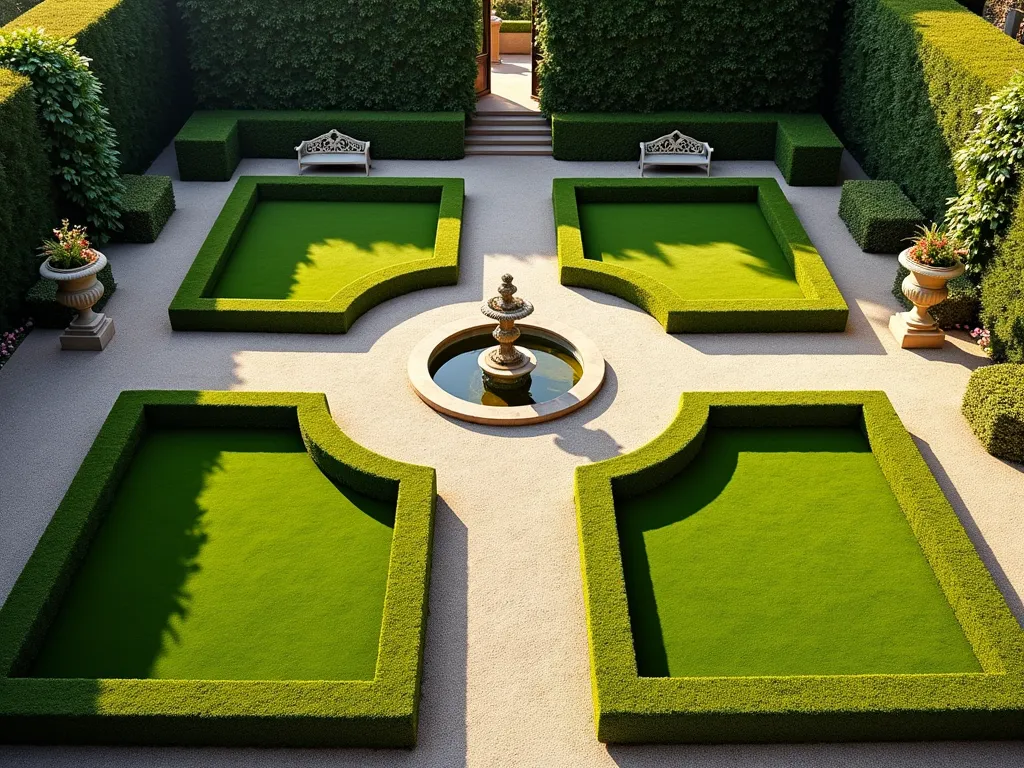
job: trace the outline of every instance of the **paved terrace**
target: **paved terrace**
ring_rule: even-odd
[[[1024,743],[954,743],[661,747],[606,747],[595,740],[572,490],[574,466],[633,450],[658,435],[673,418],[681,392],[701,390],[881,389],[889,395],[1019,619],[1024,621],[1024,477],[1020,468],[996,460],[981,450],[958,411],[969,374],[985,360],[970,340],[956,336],[941,351],[900,351],[887,330],[895,259],[861,253],[836,215],[840,188],[787,188],[772,163],[715,162],[715,176],[774,176],[779,180],[851,307],[846,334],[718,335],[669,336],[643,311],[606,294],[565,288],[558,284],[550,190],[554,176],[636,176],[631,163],[559,163],[549,158],[472,158],[455,162],[379,161],[376,176],[464,176],[467,190],[460,285],[413,293],[376,307],[343,336],[171,332],[165,310],[230,191],[232,183],[175,183],[178,208],[156,245],[108,247],[120,288],[106,309],[117,321],[118,335],[103,354],[60,352],[55,331],[33,331],[0,375],[0,598],[7,595],[120,390],[136,388],[324,391],[344,432],[375,452],[437,468],[439,488],[419,744],[412,752],[353,750],[292,750],[0,747],[0,766],[204,766],[429,766],[439,768],[515,766],[582,766],[744,768],[863,766],[1009,768],[1024,765]],[[537,319],[550,318],[578,327],[598,343],[608,362],[607,383],[595,401],[574,415],[547,425],[514,429],[473,427],[441,417],[419,401],[406,382],[406,357],[419,339],[438,325],[476,314],[505,271],[513,272],[521,293],[537,305]],[[242,162],[238,174],[294,174],[294,160]],[[154,164],[153,173],[176,173],[170,149]],[[519,498],[504,509],[495,500],[499,489]]]

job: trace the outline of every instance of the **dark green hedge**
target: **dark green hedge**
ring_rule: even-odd
[[[175,209],[172,180],[168,176],[145,175],[124,175],[122,179],[126,191],[122,201],[122,222],[124,229],[116,238],[122,241],[136,243],[150,243],[154,242]]]
[[[38,278],[36,250],[52,223],[54,213],[49,166],[36,118],[31,86],[28,80],[0,67],[0,330],[6,329],[22,318],[24,293]]]
[[[671,333],[842,332],[848,320],[848,306],[777,182],[768,178],[688,179],[588,179],[554,179],[552,195],[557,235],[557,249],[561,284],[598,290],[622,298],[648,312]],[[757,203],[781,250],[789,262],[805,298],[789,300],[683,300],[672,290],[645,274],[613,264],[585,258],[578,204],[590,202],[738,202]]]
[[[665,432],[637,451],[605,461],[583,465],[576,469],[575,491],[597,736],[602,742],[627,743],[680,742],[793,742],[1021,738],[1024,734],[1024,635],[908,432],[883,392],[703,392],[683,394],[678,414]],[[984,671],[971,674],[877,675],[653,678],[638,676],[616,517],[616,496],[627,496],[656,487],[685,467],[699,452],[708,426],[840,425],[859,422],[886,479]]]
[[[416,737],[436,492],[434,469],[398,462],[368,451],[341,432],[331,415],[324,395],[311,393],[131,391],[121,394],[0,612],[0,738],[1,742],[169,745],[414,747]],[[23,677],[48,628],[148,427],[169,425],[245,428],[275,427],[299,429],[312,461],[334,482],[396,505],[394,531],[375,679],[368,681],[67,680]]]
[[[69,325],[77,314],[74,310],[57,303],[56,298],[56,282],[41,277],[29,291],[25,299],[25,313],[32,318],[36,327],[58,329],[62,329]],[[104,287],[104,294],[94,307],[95,312],[101,311],[116,290],[116,283],[114,279],[110,262],[98,273],[97,277]]]
[[[990,331],[993,356],[997,361],[1024,363],[1024,201],[1021,201],[1015,214],[1014,222],[1001,245],[996,258],[989,267],[981,284],[981,318],[986,328]]]
[[[191,106],[190,80],[172,3],[167,0],[46,0],[17,19],[17,26],[43,27],[50,34],[76,38],[78,51],[93,60],[91,66],[104,88],[103,101],[110,111],[109,119],[117,133],[123,171],[129,173],[144,172],[170,141],[187,116]]]
[[[971,375],[962,404],[962,411],[973,431],[987,451],[994,456],[1019,463],[1024,463],[1024,364],[1006,363],[979,368]]]
[[[659,110],[732,111],[758,110],[807,111],[818,109],[828,51],[829,24],[837,0],[772,0],[735,0],[727,4],[714,0],[661,3],[615,0],[544,0],[541,33],[547,64],[541,69],[542,107],[546,113],[595,111],[648,112]]]
[[[893,181],[847,180],[843,185],[839,208],[839,215],[862,250],[869,253],[880,253],[897,254],[909,246],[908,238],[912,237],[919,227],[928,224],[925,218]]]
[[[476,38],[474,22],[480,15],[473,0],[418,0],[414,2],[367,2],[351,0],[179,0],[188,34],[188,46],[199,106],[210,109],[400,110],[404,111],[473,110]]]
[[[836,95],[835,116],[843,141],[872,178],[895,180],[930,219],[937,219],[946,208],[946,201],[958,191],[951,163],[952,154],[961,147],[975,120],[974,109],[1006,83],[1017,69],[1024,69],[1024,47],[952,0],[849,0],[841,49],[839,86]]]
[[[255,110],[195,112],[174,140],[180,178],[184,180],[226,181],[230,179],[241,157],[296,158],[295,147],[303,140],[314,138],[334,128],[355,138],[371,141],[371,157],[378,159],[458,159],[464,157],[465,117],[462,112],[320,112]]]
[[[967,275],[963,275],[948,281],[947,286],[949,293],[948,298],[928,310],[942,329],[949,329],[959,326],[974,326],[979,322],[980,302],[980,291]],[[909,273],[907,269],[898,263],[891,293],[905,310],[910,310],[913,305],[902,292],[902,283]]]
[[[500,29],[500,33],[532,33],[532,20],[503,20]]]
[[[240,177],[169,307],[170,325],[176,330],[201,330],[314,333],[346,333],[361,315],[382,302],[415,290],[458,283],[458,263],[464,195],[463,179],[437,178],[251,177]],[[214,298],[209,295],[216,283],[259,200],[400,201],[440,202],[438,223],[433,258],[398,264],[373,272],[342,288],[326,301],[292,301]]]
[[[730,113],[660,112],[649,114],[585,113],[557,113],[552,116],[553,153],[556,159],[577,161],[638,160],[640,143],[677,130],[709,143],[714,149],[713,160],[775,160],[788,184],[801,186],[836,185],[838,181],[843,145],[820,115]]]

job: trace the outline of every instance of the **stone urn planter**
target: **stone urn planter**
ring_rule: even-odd
[[[909,258],[909,247],[899,254],[899,263],[911,272],[902,282],[902,292],[913,305],[913,309],[892,316],[889,323],[890,330],[903,348],[940,348],[944,345],[945,334],[928,310],[948,297],[947,282],[963,274],[966,268],[961,262],[951,267],[936,267],[922,264]]]
[[[57,283],[56,301],[62,305],[77,310],[79,314],[60,337],[61,349],[102,351],[114,335],[115,330],[113,322],[109,317],[92,309],[104,294],[104,286],[96,276],[108,264],[105,255],[97,251],[97,260],[83,266],[67,269],[52,267],[48,259],[40,265],[40,275]]]

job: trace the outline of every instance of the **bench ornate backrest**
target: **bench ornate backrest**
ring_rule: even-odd
[[[361,153],[365,151],[368,142],[358,140],[332,129],[328,132],[313,139],[303,141],[296,149],[301,155],[319,153]]]
[[[705,143],[699,141],[676,130],[671,133],[644,144],[645,152],[655,154],[682,154],[703,156],[707,154],[707,147]]]

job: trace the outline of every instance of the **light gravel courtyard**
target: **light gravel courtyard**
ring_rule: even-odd
[[[174,181],[177,209],[156,244],[106,246],[119,288],[105,309],[117,325],[117,337],[101,354],[60,352],[56,331],[35,330],[0,375],[0,591],[6,597],[119,393],[127,389],[273,390],[325,392],[338,425],[353,439],[379,454],[437,468],[438,494],[419,743],[414,751],[0,747],[0,766],[429,766],[440,768],[511,766],[577,766],[758,768],[847,766],[1012,768],[1024,764],[1024,744],[1017,742],[735,746],[607,747],[595,740],[573,493],[573,467],[636,449],[658,435],[674,417],[681,393],[689,391],[852,389],[886,391],[1020,622],[1024,620],[1024,473],[984,452],[959,412],[969,373],[988,360],[966,335],[954,332],[942,351],[901,351],[886,326],[897,305],[890,294],[896,258],[862,253],[837,215],[840,187],[787,187],[773,162],[715,162],[714,176],[776,177],[851,308],[845,334],[668,335],[652,317],[624,301],[598,292],[565,288],[558,281],[550,182],[558,176],[635,177],[632,163],[563,163],[547,157],[473,157],[453,162],[375,161],[374,176],[465,177],[466,189],[459,285],[413,293],[384,303],[365,314],[347,335],[172,332],[166,309],[234,184]],[[446,322],[477,316],[480,301],[494,294],[503,272],[513,273],[521,295],[534,303],[538,323],[550,319],[578,328],[595,341],[607,360],[607,380],[597,399],[576,413],[545,425],[511,428],[474,426],[442,417],[418,400],[405,377],[408,354],[420,339]],[[243,160],[235,175],[295,175],[294,160]],[[150,171],[176,177],[173,152],[168,148]],[[850,161],[847,175],[862,177]]]

